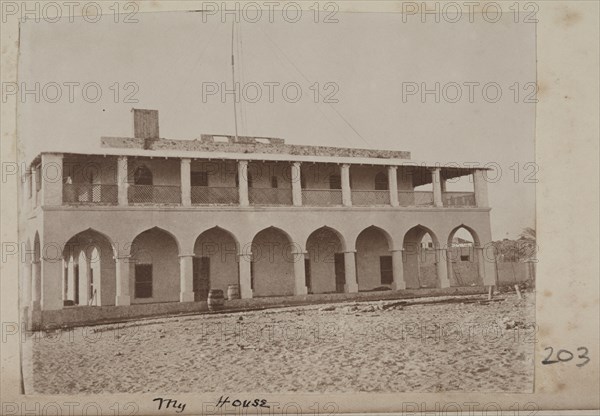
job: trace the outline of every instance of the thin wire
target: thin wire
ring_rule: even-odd
[[[259,27],[261,30],[269,40],[283,55],[290,63],[299,74],[308,82],[310,82],[309,80],[287,55],[285,53],[268,35],[263,29]],[[367,144],[368,142],[351,124],[340,112],[331,105],[331,103],[327,103],[332,110],[336,112],[340,118],[344,121],[346,125],[348,125],[361,140]],[[320,98],[323,99],[323,97],[317,89],[317,92]]]

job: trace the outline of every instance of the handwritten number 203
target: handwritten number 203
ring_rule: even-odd
[[[555,360],[552,360],[551,358],[554,352],[553,347],[548,347],[544,349],[546,351],[550,350],[548,355],[541,363],[545,365],[558,363],[559,362],[566,362],[570,361],[574,358],[574,354],[568,350],[562,349],[557,351]],[[583,360],[583,361],[577,364],[576,363],[577,367],[581,367],[587,364],[591,360],[588,356],[588,348],[584,347],[577,348],[577,352],[580,353],[576,358]]]

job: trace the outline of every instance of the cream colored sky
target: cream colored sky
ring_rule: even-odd
[[[502,176],[489,186],[493,238],[516,237],[522,228],[534,225],[535,184],[524,182],[535,169],[527,164],[534,161],[535,104],[523,102],[532,89],[526,85],[535,81],[535,24],[513,22],[513,16],[506,14],[500,22],[490,23],[480,18],[471,23],[462,18],[460,23],[422,23],[418,17],[403,22],[400,14],[364,13],[337,13],[338,23],[314,23],[314,15],[305,13],[299,22],[292,24],[278,18],[271,24],[266,17],[257,23],[242,22],[237,26],[241,37],[241,53],[237,58],[238,79],[244,86],[254,81],[262,86],[263,97],[256,103],[241,102],[239,134],[282,137],[289,143],[408,150],[414,159],[446,163],[493,162],[502,169]],[[225,25],[218,16],[210,16],[205,23],[199,13],[137,13],[138,23],[114,23],[109,17],[95,24],[83,21],[52,23],[27,22],[21,26],[21,51],[19,71],[21,86],[31,89],[36,81],[52,100],[56,90],[49,83],[59,83],[63,95],[55,104],[28,94],[19,104],[19,130],[23,148],[30,157],[41,150],[78,151],[99,147],[100,136],[131,136],[132,124],[131,107],[159,109],[161,137],[192,139],[203,133],[234,134],[231,95],[223,104],[218,94],[202,100],[203,85],[225,83],[231,89],[230,54],[231,16]],[[418,94],[402,99],[403,83],[425,83],[430,88],[458,83],[463,95],[455,104],[429,95],[425,104]],[[275,87],[274,102],[268,101],[266,82],[299,83],[303,97],[296,103],[284,101],[281,87]],[[93,82],[100,86],[102,97],[94,104],[83,98],[82,86]],[[495,103],[483,97],[482,85],[493,82],[499,85],[503,96]],[[322,103],[327,81],[337,84],[336,104]],[[139,88],[133,96],[139,103],[123,102],[132,89],[124,87],[130,81]],[[315,104],[310,86],[318,81],[322,98]],[[469,102],[467,83],[480,83],[474,87],[473,103]],[[73,103],[69,102],[69,82],[75,83]],[[454,98],[456,89],[447,87],[448,98]],[[115,104],[115,83],[119,83],[119,96]],[[515,104],[515,82],[520,93]],[[94,87],[87,90],[93,97]]]

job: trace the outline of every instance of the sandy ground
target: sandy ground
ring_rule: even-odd
[[[419,302],[439,302],[442,298],[421,299],[398,305],[398,301],[355,303],[284,308],[233,314],[218,314],[144,320],[126,324],[76,328],[52,333],[38,333],[27,340],[31,360],[33,391],[40,393],[200,392],[400,392],[480,391],[531,392],[533,387],[534,314],[533,293],[527,293],[522,301],[514,293],[497,296],[497,301],[480,303],[486,296],[466,296],[459,299],[459,303],[439,303],[423,304]]]

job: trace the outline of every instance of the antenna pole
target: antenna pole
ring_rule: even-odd
[[[236,88],[235,77],[234,54],[234,32],[235,18],[232,23],[231,42],[231,60],[232,74],[233,88],[234,100],[233,104],[234,108],[234,114],[235,136],[235,140],[237,143],[238,137],[237,112],[237,101]]]

